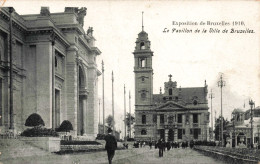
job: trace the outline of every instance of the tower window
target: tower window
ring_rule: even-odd
[[[146,124],[146,115],[142,115],[142,124]]]
[[[193,103],[195,105],[199,104],[198,103],[197,100],[194,100]]]
[[[172,88],[170,88],[169,91],[169,95],[172,95]]]
[[[144,77],[141,78],[143,83],[145,81],[145,77]]]
[[[140,47],[140,49],[143,49],[141,50],[145,49],[145,45],[144,42],[141,42]]]
[[[146,67],[146,61],[143,57],[141,60],[140,58],[140,63],[142,68],[145,67]]]

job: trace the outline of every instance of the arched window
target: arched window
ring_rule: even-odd
[[[193,103],[195,105],[199,104],[198,103],[197,100],[194,100]]]
[[[140,66],[143,67],[141,68],[146,67],[146,61],[143,57],[141,60],[140,58]]]
[[[145,49],[145,45],[144,42],[141,42],[140,47],[140,49],[143,49],[141,50]]]
[[[172,95],[172,88],[170,88],[169,91],[169,95]]]
[[[147,135],[147,133],[146,129],[142,129],[141,131],[141,135]]]

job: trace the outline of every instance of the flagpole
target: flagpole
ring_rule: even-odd
[[[129,134],[130,132],[129,137],[130,139],[131,137],[131,98],[130,89],[129,91],[129,122],[130,126],[128,127],[130,127],[129,132],[130,130]]]
[[[112,73],[112,109],[113,123],[113,135],[115,135],[115,126],[114,123],[115,125],[114,114],[114,81],[113,70]]]
[[[124,141],[126,141],[126,96],[125,87],[125,83],[124,86],[124,117],[125,131],[125,136]]]

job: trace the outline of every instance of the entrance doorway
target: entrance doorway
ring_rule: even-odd
[[[194,129],[194,139],[198,139],[199,131],[199,129]]]
[[[168,141],[174,141],[174,130],[173,129],[169,129],[168,137]]]
[[[166,140],[165,139],[165,130],[164,129],[160,129],[160,139]]]

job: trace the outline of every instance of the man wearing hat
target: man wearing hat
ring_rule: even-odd
[[[112,129],[110,128],[108,128],[108,135],[105,136],[105,139],[106,143],[105,148],[107,151],[108,158],[109,164],[112,164],[112,160],[114,156],[116,148],[117,148],[117,142],[115,136],[112,135]]]

